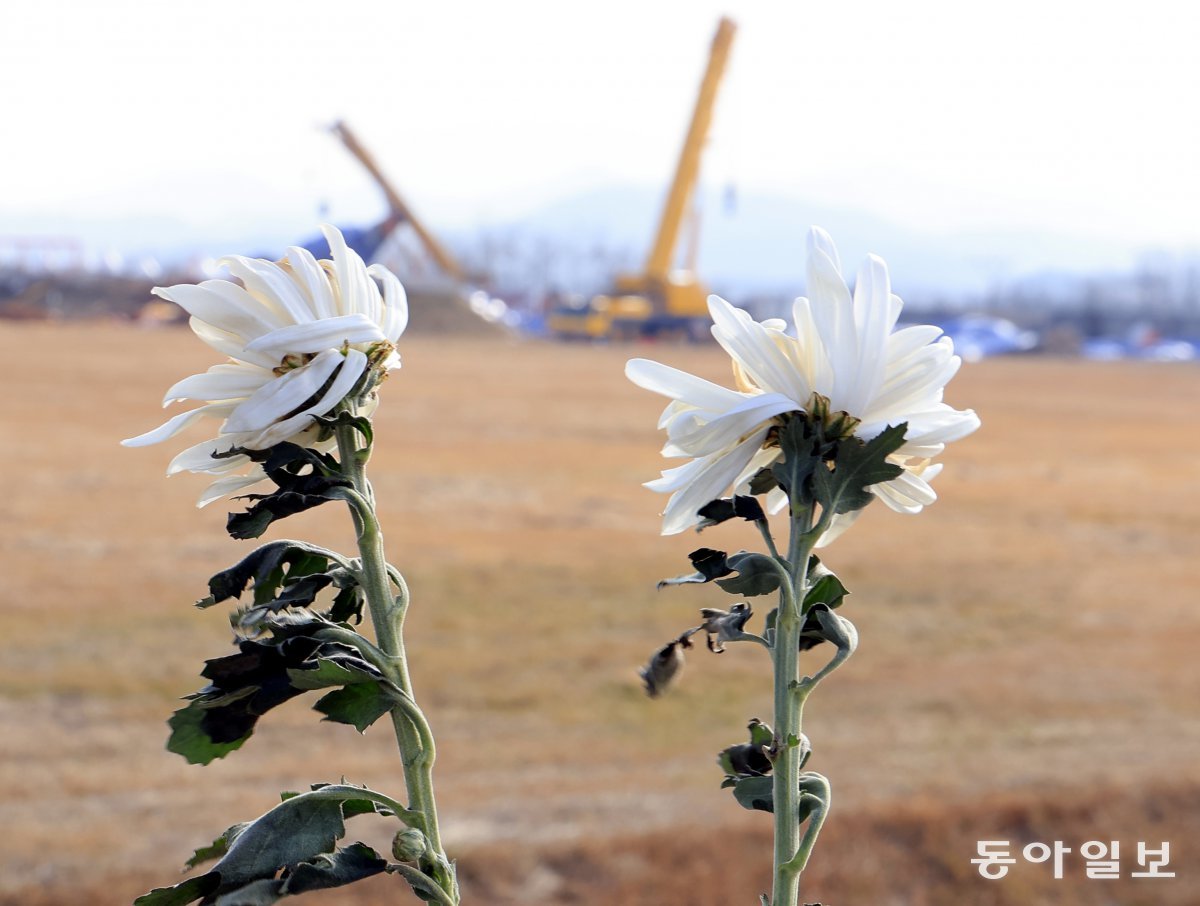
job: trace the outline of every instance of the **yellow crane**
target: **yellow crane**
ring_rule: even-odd
[[[718,24],[690,123],[652,245],[641,273],[616,275],[613,293],[595,296],[583,308],[562,308],[549,315],[548,327],[557,336],[581,338],[628,337],[681,331],[690,332],[698,319],[706,319],[708,291],[692,270],[672,268],[683,223],[697,186],[702,150],[707,138],[717,93],[726,67],[737,25],[730,19],[723,17]]]

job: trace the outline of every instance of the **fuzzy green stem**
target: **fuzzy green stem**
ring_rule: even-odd
[[[389,863],[386,869],[388,872],[398,874],[405,878],[414,889],[424,890],[436,898],[432,901],[445,906],[457,906],[458,902],[456,896],[448,893],[443,889],[426,874],[413,866],[401,863]]]
[[[400,821],[412,827],[422,819],[420,815],[408,809],[390,797],[372,790],[341,784],[332,784],[298,794],[292,799],[319,800],[335,800],[341,802],[351,799],[364,799],[383,806],[393,811]]]
[[[358,577],[366,599],[378,647],[388,660],[381,670],[403,695],[390,713],[399,749],[411,810],[421,815],[420,830],[424,833],[434,857],[423,869],[446,896],[444,903],[458,904],[459,893],[452,869],[442,849],[432,777],[432,771],[436,755],[432,733],[423,714],[416,705],[406,659],[402,630],[409,599],[407,587],[397,571],[388,564],[384,555],[382,533],[374,511],[374,495],[365,473],[366,451],[359,450],[357,430],[348,424],[335,428],[343,476],[351,482],[353,492],[347,495],[357,534],[361,563]]]
[[[803,793],[801,797],[809,797],[813,802],[813,808],[807,820],[805,832],[796,853],[792,859],[780,868],[796,876],[797,881],[807,865],[813,847],[822,827],[831,802],[831,790],[828,780],[821,775],[813,773],[806,775],[821,786],[821,795],[815,795],[809,792]]]
[[[799,894],[799,873],[795,861],[801,847],[799,816],[801,753],[799,743],[804,698],[799,682],[799,643],[804,620],[801,611],[808,588],[808,564],[815,539],[813,535],[814,512],[812,506],[792,513],[788,554],[789,582],[782,584],[774,640],[774,707],[773,790],[775,843],[772,906],[796,906]]]

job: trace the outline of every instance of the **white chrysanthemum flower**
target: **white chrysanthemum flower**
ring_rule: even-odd
[[[663,456],[692,458],[690,463],[667,470],[647,488],[672,495],[664,512],[663,534],[675,534],[699,523],[698,509],[729,492],[747,493],[750,478],[782,457],[779,446],[764,443],[784,413],[802,412],[814,393],[828,399],[830,412],[844,411],[860,421],[853,434],[868,441],[887,427],[907,423],[903,446],[888,459],[905,470],[896,478],[868,488],[895,511],[914,514],[937,498],[929,483],[942,467],[931,462],[949,442],[965,437],[980,425],[973,410],[958,411],[942,401],[944,387],[961,365],[950,338],[931,325],[895,329],[902,301],[891,293],[886,263],[870,255],[858,272],[853,298],[842,276],[837,251],[828,233],[814,227],[808,235],[808,297],[794,302],[795,337],[789,336],[783,319],[760,322],[716,296],[708,298],[715,339],[732,356],[736,391],[656,362],[636,358],[627,364],[626,375],[639,386],[671,398],[658,424],[669,434]],[[828,543],[856,518],[862,510],[835,516],[821,543]],[[785,493],[777,487],[768,497],[768,508],[775,513],[788,504]]]
[[[220,260],[241,284],[221,279],[154,289],[154,293],[181,306],[190,314],[190,327],[199,338],[231,360],[179,381],[166,392],[163,405],[182,400],[202,401],[203,405],[175,416],[157,429],[121,442],[126,446],[144,446],[169,439],[199,418],[223,420],[216,437],[182,451],[168,466],[168,475],[186,471],[219,475],[198,500],[201,506],[263,480],[266,474],[246,456],[214,457],[235,447],[261,451],[284,441],[325,449],[333,447],[333,440],[316,443],[319,430],[312,418],[328,414],[374,370],[380,376],[401,365],[394,346],[408,323],[407,295],[398,279],[380,264],[368,267],[335,227],[322,226],[333,259],[319,261],[305,249],[292,246],[280,263],[231,255]],[[373,395],[359,411],[368,415],[377,403]]]

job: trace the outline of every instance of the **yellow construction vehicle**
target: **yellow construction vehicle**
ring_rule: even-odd
[[[734,21],[723,17],[718,24],[691,120],[651,250],[641,273],[616,275],[613,292],[591,298],[585,306],[556,308],[548,317],[549,332],[562,338],[627,338],[679,333],[695,335],[699,325],[707,325],[707,288],[700,283],[692,269],[673,269],[674,254],[698,181],[701,155],[708,133],[718,88],[724,73],[736,28]]]

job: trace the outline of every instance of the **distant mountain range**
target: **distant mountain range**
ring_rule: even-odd
[[[938,235],[913,231],[866,212],[823,206],[789,197],[750,192],[735,197],[714,187],[701,192],[697,271],[714,290],[736,298],[757,294],[797,294],[804,286],[805,235],[810,224],[819,224],[833,234],[849,276],[868,251],[878,253],[889,263],[896,292],[909,299],[968,298],[1013,281],[1060,281],[1068,274],[1130,271],[1142,251],[1124,245],[1029,230],[1004,230]],[[663,188],[617,185],[585,191],[518,215],[472,227],[442,230],[434,217],[427,225],[461,256],[509,272],[517,280],[544,281],[562,290],[594,291],[614,268],[638,268],[647,252],[663,200]],[[287,245],[307,242],[316,235],[315,223],[298,223],[294,212],[281,211],[228,227],[211,221],[199,224],[168,216],[17,217],[0,214],[0,234],[77,236],[95,259],[106,250],[116,250],[127,267],[152,258],[167,265],[238,250],[266,256],[279,256]]]
[[[917,232],[865,212],[818,205],[791,197],[762,194],[731,195],[709,188],[701,194],[697,270],[714,289],[736,295],[744,293],[798,292],[804,284],[805,240],[809,225],[819,225],[832,234],[849,277],[869,251],[887,260],[897,292],[903,296],[976,295],[1001,284],[1034,277],[1129,270],[1140,252],[1123,245],[1035,231],[999,230],[940,235]],[[627,264],[639,265],[649,247],[662,205],[662,190],[617,186],[583,193],[536,210],[510,224],[515,231],[626,251]]]

